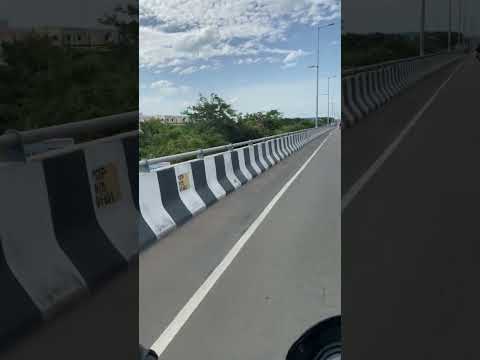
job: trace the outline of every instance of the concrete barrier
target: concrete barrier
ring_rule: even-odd
[[[268,149],[271,157],[275,163],[276,164],[280,162],[281,160],[280,155],[279,155],[275,146],[275,140],[270,140],[266,143],[268,143]]]
[[[215,158],[212,156],[208,156],[202,160],[204,163],[207,182],[208,186],[215,196],[217,200],[225,197],[227,193],[225,189],[218,180],[217,174],[217,170]]]
[[[235,190],[235,186],[232,182],[227,175],[227,171],[225,165],[225,159],[223,154],[218,154],[220,155],[213,155],[212,157],[214,158],[216,169],[216,173],[217,179],[218,181],[225,191],[227,195],[228,194]]]
[[[260,161],[265,169],[266,170],[267,170],[272,167],[271,166],[267,160],[267,159],[264,149],[265,151],[264,147],[265,143],[263,141],[262,143],[255,145],[258,149],[258,155],[260,159]]]
[[[141,172],[139,176],[140,180],[140,207],[143,217],[157,240],[163,237],[175,228],[182,225],[195,215],[270,168],[321,134],[318,129],[307,132],[285,136],[237,149],[173,165],[150,172]]]
[[[429,56],[410,59],[365,67],[365,70],[361,70],[357,72],[350,70],[342,78],[342,92],[341,96],[342,106],[342,128],[352,127],[368,114],[378,109],[398,94],[404,91],[419,80],[456,60],[460,58],[461,54],[442,54],[434,56]]]
[[[281,160],[283,160],[287,155],[284,151],[282,147],[282,139],[277,138],[277,139],[274,140],[274,143],[276,151]]]
[[[247,161],[245,157],[245,153],[243,148],[235,150],[233,152],[238,154],[239,163],[240,169],[247,181],[251,181],[254,176],[247,166]]]
[[[126,154],[130,147],[138,148],[138,139],[127,137],[116,137],[42,155],[26,163],[13,163],[0,167],[0,206],[2,215],[0,219],[0,281],[2,285],[2,306],[0,310],[0,346],[5,344],[21,333],[53,316],[74,298],[91,292],[120,270],[126,267],[139,250],[137,221],[140,217],[138,204],[135,200],[133,188],[136,184],[131,183],[131,156]],[[146,238],[154,233],[144,221],[143,231]]]
[[[169,214],[163,205],[158,178],[156,173],[139,173],[139,187],[140,209],[144,219],[156,237],[144,245],[147,245],[154,242],[158,238],[163,236],[175,228],[176,224],[173,218]]]

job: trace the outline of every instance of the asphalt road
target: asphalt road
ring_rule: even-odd
[[[480,201],[480,175],[479,171],[480,137],[480,123],[478,113],[480,102],[480,64],[469,56],[410,131],[342,213],[342,293],[344,359],[391,359],[479,359],[478,329],[480,317],[478,287],[480,245],[478,227],[478,205]],[[342,171],[343,195],[351,187],[441,85],[456,69],[458,62],[434,74],[395,99],[383,109],[342,135]]]
[[[306,329],[324,318],[340,313],[340,131],[335,130],[305,169],[283,195],[175,337],[163,353],[160,359],[179,360],[194,358],[208,360],[283,359],[289,347]],[[154,342],[259,214],[326,137],[322,136],[230,196],[219,202],[142,254],[140,261],[140,341],[149,346]]]

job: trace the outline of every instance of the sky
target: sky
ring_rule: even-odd
[[[373,32],[383,32],[387,33],[406,32],[414,32],[419,31],[420,23],[420,12],[421,0],[344,0],[342,4],[342,16],[344,20],[344,30],[348,32],[364,33]],[[448,20],[449,0],[426,0],[426,30],[448,30]],[[480,0],[463,0],[466,4],[470,24],[467,28],[467,34],[473,33],[477,36],[480,35]],[[458,6],[461,0],[452,0],[452,25],[454,30],[458,29]]]
[[[327,115],[327,77],[338,75],[330,80],[332,99],[338,115],[340,104],[340,37],[341,29],[339,0],[140,0],[140,111],[146,115],[178,115],[189,106],[197,102],[200,94],[216,93],[232,105],[234,109],[243,113],[277,109],[286,116],[313,117],[315,113],[315,70],[307,67],[316,63],[316,26],[335,22],[334,26],[320,29],[320,47],[319,116]]]

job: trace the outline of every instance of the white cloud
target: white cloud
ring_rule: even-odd
[[[299,50],[295,50],[290,52],[284,59],[283,61],[285,64],[293,62],[302,57],[307,55],[308,53],[300,49]]]
[[[155,91],[153,95],[161,97],[174,96],[181,94],[186,94],[192,89],[188,86],[183,85],[179,86],[168,80],[157,80],[159,81],[152,82],[150,86],[151,89]]]
[[[160,80],[156,81],[151,84],[151,88],[153,89],[162,88],[169,88],[174,86],[173,83],[167,80]]]
[[[208,70],[214,70],[219,69],[221,65],[217,63],[215,63],[211,65],[204,64],[200,65],[193,65],[185,67],[178,66],[172,69],[171,72],[176,74],[183,75],[189,75],[195,73],[199,71]]]
[[[273,43],[285,40],[288,28],[294,23],[313,24],[339,17],[340,0],[167,0],[140,0],[140,63],[142,67],[153,67],[158,69],[182,67],[187,74],[205,69],[191,67],[196,66],[199,61],[203,62],[228,56],[257,59],[262,58],[284,58],[285,63],[292,62],[305,54],[300,50],[271,47]]]

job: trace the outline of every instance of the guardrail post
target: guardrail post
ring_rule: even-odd
[[[203,159],[204,157],[204,151],[203,149],[199,149],[197,155],[197,159]]]

